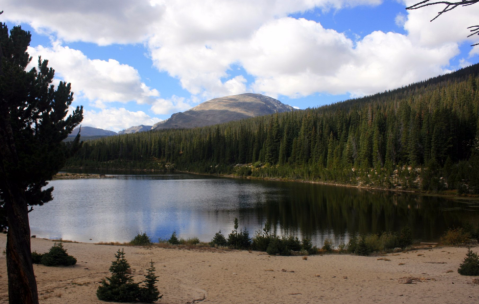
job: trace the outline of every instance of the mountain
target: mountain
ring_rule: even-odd
[[[105,137],[106,136],[112,136],[117,135],[117,133],[112,131],[96,128],[84,126],[82,126],[81,129],[81,135],[82,137],[99,136]],[[77,127],[70,133],[69,137],[73,137],[77,135],[78,133],[79,127]]]
[[[124,130],[118,132],[119,135],[124,134],[129,134],[143,132],[150,131],[152,128],[152,126],[138,125],[140,126],[134,126]]]
[[[180,128],[192,128],[218,124],[227,122],[276,113],[289,112],[295,110],[290,106],[282,103],[276,99],[259,94],[246,93],[246,94],[235,95],[218,98],[207,101],[187,111],[174,114],[168,119],[153,125],[152,130]]]

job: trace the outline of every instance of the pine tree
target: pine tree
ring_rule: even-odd
[[[155,275],[155,269],[153,261],[150,261],[150,266],[147,271],[147,273],[145,276],[145,286],[141,288],[139,299],[140,302],[151,303],[157,301],[158,299],[162,298],[162,296],[155,285],[158,280],[158,276]]]
[[[115,256],[117,261],[113,261],[109,270],[112,274],[112,276],[103,280],[97,290],[97,295],[98,299],[105,301],[128,302],[136,302],[140,294],[140,290],[139,285],[133,282],[132,276],[130,273],[130,264],[126,261],[123,249],[116,252]]]
[[[33,206],[40,206],[52,200],[53,187],[47,188],[48,182],[64,165],[67,159],[81,147],[79,134],[72,144],[67,145],[62,142],[82,120],[82,107],[77,107],[70,116],[66,116],[73,99],[71,85],[61,81],[56,87],[52,86],[55,71],[47,66],[49,61],[38,59],[38,68],[25,71],[32,58],[26,53],[31,40],[31,34],[15,26],[8,35],[8,28],[4,23],[0,23],[0,231],[8,228],[6,252],[7,262],[9,303],[38,303],[37,287],[32,265],[28,212],[33,210]]]

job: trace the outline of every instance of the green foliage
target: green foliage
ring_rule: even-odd
[[[322,249],[323,250],[330,253],[331,252],[333,251],[332,240],[328,238],[326,240],[325,238]]]
[[[380,240],[377,234],[368,234],[370,235],[363,236],[365,243],[368,249],[369,253],[381,251],[382,250]]]
[[[242,231],[238,231],[238,220],[239,219],[235,218],[234,225],[234,229],[228,236],[228,246],[234,249],[248,249],[251,245],[251,241],[249,237],[249,232],[248,232],[245,227]]]
[[[398,237],[398,246],[402,248],[405,248],[411,245],[412,245],[413,240],[412,233],[411,229],[408,227],[406,226],[401,229],[401,230]]]
[[[150,246],[152,243],[150,239],[146,233],[140,233],[135,236],[135,237],[130,243],[131,245],[140,246]]]
[[[341,242],[338,246],[338,251],[339,253],[343,253],[347,252],[347,248],[346,244],[342,243]]]
[[[466,229],[460,228],[454,228],[446,231],[446,232],[441,238],[441,242],[445,245],[454,245],[467,244],[469,241],[471,237],[470,233],[465,230]]]
[[[355,253],[358,245],[358,238],[355,234],[353,237],[351,237],[347,245],[347,252],[350,253]]]
[[[318,252],[318,248],[315,246],[313,246],[311,240],[308,238],[303,238],[302,241],[302,249],[310,254],[315,254]]]
[[[380,246],[380,250],[385,251],[393,249],[397,247],[402,247],[400,246],[399,245],[399,238],[396,234],[389,232],[384,232],[386,233],[382,233],[379,239]]]
[[[367,256],[371,254],[374,251],[366,241],[366,237],[364,236],[362,236],[360,237],[354,252],[355,254],[363,256]]]
[[[221,246],[221,247],[229,245],[226,239],[222,233],[221,234],[221,230],[218,232],[217,232],[210,243],[210,246],[214,247],[215,246]]]
[[[145,286],[144,287],[140,289],[140,292],[138,298],[140,302],[147,303],[151,303],[156,301],[161,298],[162,298],[162,296],[157,288],[155,284],[158,280],[158,276],[155,275],[155,269],[154,264],[151,260],[150,265],[150,266],[147,270],[147,275],[146,273],[144,282]]]
[[[291,251],[301,251],[302,248],[301,243],[297,237],[292,236],[279,238],[278,236],[272,236],[268,246],[266,252],[271,255],[280,255],[287,256],[291,255]]]
[[[179,241],[180,244],[185,245],[195,245],[200,243],[200,240],[196,237],[192,237],[194,238],[190,238],[186,239],[187,240],[181,238]]]
[[[23,197],[28,206],[42,205],[52,200],[53,187],[46,187],[53,176],[64,166],[67,159],[80,148],[79,135],[77,139],[67,145],[62,142],[82,120],[83,107],[76,107],[72,114],[67,116],[70,107],[73,101],[73,95],[70,84],[62,81],[53,87],[54,70],[48,66],[48,60],[38,59],[38,64],[33,68],[27,68],[32,59],[27,52],[31,39],[31,34],[17,26],[12,28],[9,35],[8,28],[4,23],[0,23],[0,125],[2,131],[0,135],[0,151],[2,151],[2,168],[0,178],[0,193],[9,193],[8,199],[10,204],[19,206],[23,203],[17,201],[19,195]],[[15,220],[7,221],[7,211],[4,203],[8,200],[4,197],[0,201],[0,231],[14,223],[18,225],[27,223],[20,223],[20,216],[15,214]],[[13,202],[13,197],[18,197]]]
[[[56,243],[50,248],[49,252],[42,255],[41,260],[41,264],[48,266],[71,266],[76,264],[77,260],[73,257],[67,254],[67,250],[63,248],[62,242]],[[32,256],[33,258],[33,253]]]
[[[257,231],[255,236],[252,240],[252,249],[255,250],[262,251],[266,251],[273,236],[270,233],[271,228],[271,224],[268,220],[265,224],[265,227],[264,227],[262,232],[258,231]]]
[[[479,165],[479,152],[473,153],[479,145],[479,135],[477,120],[478,99],[468,78],[478,74],[479,64],[457,72],[388,92],[313,109],[253,118],[219,125],[183,130],[170,130],[133,134],[87,142],[74,160],[70,161],[70,166],[144,166],[155,163],[174,164],[178,169],[202,173],[229,174],[262,178],[276,178],[330,181],[352,184],[359,183],[391,188],[419,188],[433,192],[459,187],[464,190],[464,194],[479,192],[479,170],[471,170]]]
[[[102,280],[101,284],[97,290],[97,298],[103,301],[122,302],[138,302],[136,301],[151,303],[161,298],[161,296],[155,284],[158,280],[154,272],[155,270],[153,262],[151,262],[144,280],[145,286],[141,288],[138,283],[134,283],[133,281],[129,264],[125,258],[125,254],[123,250],[118,250],[115,256],[116,260],[112,262],[112,264],[109,270],[112,273],[111,277]]]
[[[290,251],[285,245],[279,237],[275,236],[273,236],[270,240],[266,252],[270,255],[283,255],[287,256],[292,254]]]
[[[173,244],[171,245],[176,245],[180,244],[180,243],[176,235],[176,231],[174,232],[173,232],[169,240],[168,239],[168,243]]]
[[[31,254],[32,258],[32,263],[35,264],[41,264],[41,260],[43,256],[43,254],[40,254],[35,251],[34,250]]]
[[[479,259],[478,255],[469,249],[468,250],[468,254],[467,252],[466,257],[463,262],[460,266],[458,270],[458,273],[462,275],[471,276],[479,276]]]
[[[118,250],[115,256],[117,261],[113,261],[109,270],[112,274],[111,277],[102,280],[101,284],[97,290],[97,295],[98,299],[103,301],[126,302],[136,302],[140,294],[140,290],[139,285],[133,282],[129,264],[125,258],[125,254],[123,250]]]

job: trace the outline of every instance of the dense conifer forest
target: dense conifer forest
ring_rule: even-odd
[[[110,137],[84,143],[82,149],[68,163],[69,168],[148,169],[173,170],[218,174],[232,174],[245,177],[272,178],[333,182],[356,185],[400,189],[416,189],[431,191],[455,190],[459,194],[479,194],[479,65],[474,65],[450,74],[444,75],[398,89],[317,108],[259,117],[213,126],[191,129],[154,131]]]

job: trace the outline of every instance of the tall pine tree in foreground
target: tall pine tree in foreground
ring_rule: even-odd
[[[51,84],[54,77],[54,70],[48,67],[48,61],[39,59],[38,67],[26,72],[26,68],[32,59],[27,52],[32,34],[14,26],[9,35],[7,26],[0,22],[0,230],[8,230],[6,253],[7,259],[9,303],[38,303],[37,287],[32,265],[28,213],[33,210],[33,206],[42,205],[52,199],[53,187],[45,188],[51,179],[64,165],[66,160],[80,147],[79,136],[70,144],[66,145],[62,142],[82,120],[82,108],[78,107],[67,118],[67,112],[73,100],[70,84],[62,82],[56,87]]]

